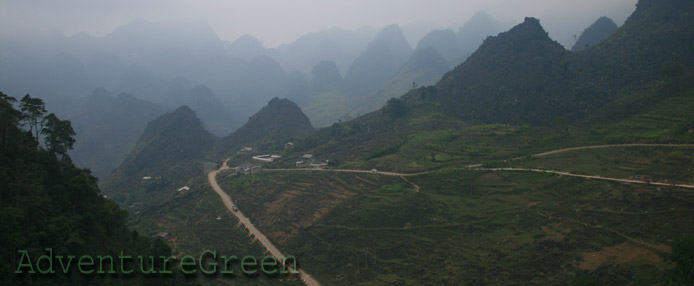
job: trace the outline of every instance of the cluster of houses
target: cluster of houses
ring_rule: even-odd
[[[251,163],[247,163],[238,166],[234,168],[238,175],[239,174],[247,175],[252,174],[256,174],[262,171],[262,169],[260,165],[252,164]]]
[[[305,154],[302,156],[302,160],[297,161],[294,165],[298,168],[312,168],[323,169],[328,167],[329,161],[330,160],[320,160],[313,158],[313,154]]]
[[[281,155],[267,154],[259,155],[252,156],[252,159],[258,163],[244,163],[234,168],[237,174],[244,175],[256,174],[262,171],[262,167],[261,164],[266,163],[270,163],[282,157]],[[314,158],[313,154],[304,154],[299,161],[296,161],[295,168],[308,168],[323,169],[327,168],[329,164],[329,160],[321,160]],[[259,151],[253,147],[244,147],[238,152],[243,153],[249,153]],[[295,143],[289,142],[283,145],[285,149],[293,147]]]

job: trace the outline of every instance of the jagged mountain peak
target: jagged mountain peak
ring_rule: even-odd
[[[577,40],[577,41],[572,48],[572,51],[576,52],[584,50],[593,47],[597,45],[603,41],[612,33],[617,30],[618,27],[611,18],[601,17],[583,31],[581,35]]]
[[[223,152],[240,147],[240,145],[259,141],[277,139],[305,136],[312,132],[314,129],[308,118],[296,104],[288,99],[275,97],[270,100],[266,106],[250,117],[248,121],[243,126],[233,133],[223,139],[222,146]]]

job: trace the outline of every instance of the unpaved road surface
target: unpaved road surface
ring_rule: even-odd
[[[216,180],[216,175],[221,171],[229,169],[227,165],[227,161],[224,161],[219,169],[208,173],[208,181],[209,183],[217,194],[222,200],[225,206],[232,214],[238,218],[240,222],[244,225],[251,235],[253,235],[267,250],[267,251],[280,262],[282,257],[285,257],[279,249],[273,245],[269,239],[257,229],[243,213],[239,208],[235,212],[232,207],[234,204],[230,197],[228,196],[218,184]],[[299,277],[306,285],[313,286],[317,286],[321,284],[304,271],[299,268]]]

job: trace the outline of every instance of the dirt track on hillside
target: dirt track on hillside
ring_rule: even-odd
[[[240,222],[244,225],[251,235],[260,242],[267,251],[279,261],[282,262],[281,258],[285,257],[279,249],[273,245],[271,241],[251,223],[249,218],[245,216],[238,206],[236,211],[233,210],[234,203],[218,184],[216,180],[216,175],[221,171],[229,169],[227,165],[227,161],[224,161],[219,169],[208,173],[208,181],[209,183],[217,194],[222,200],[225,206],[232,214],[238,218]],[[314,286],[320,285],[320,283],[300,268],[299,271],[299,278],[307,285]]]

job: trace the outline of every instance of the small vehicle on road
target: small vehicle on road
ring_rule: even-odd
[[[373,173],[377,173],[379,171],[376,169],[371,169],[370,171]]]
[[[232,209],[234,212],[238,211],[238,208],[234,205],[232,205]]]

